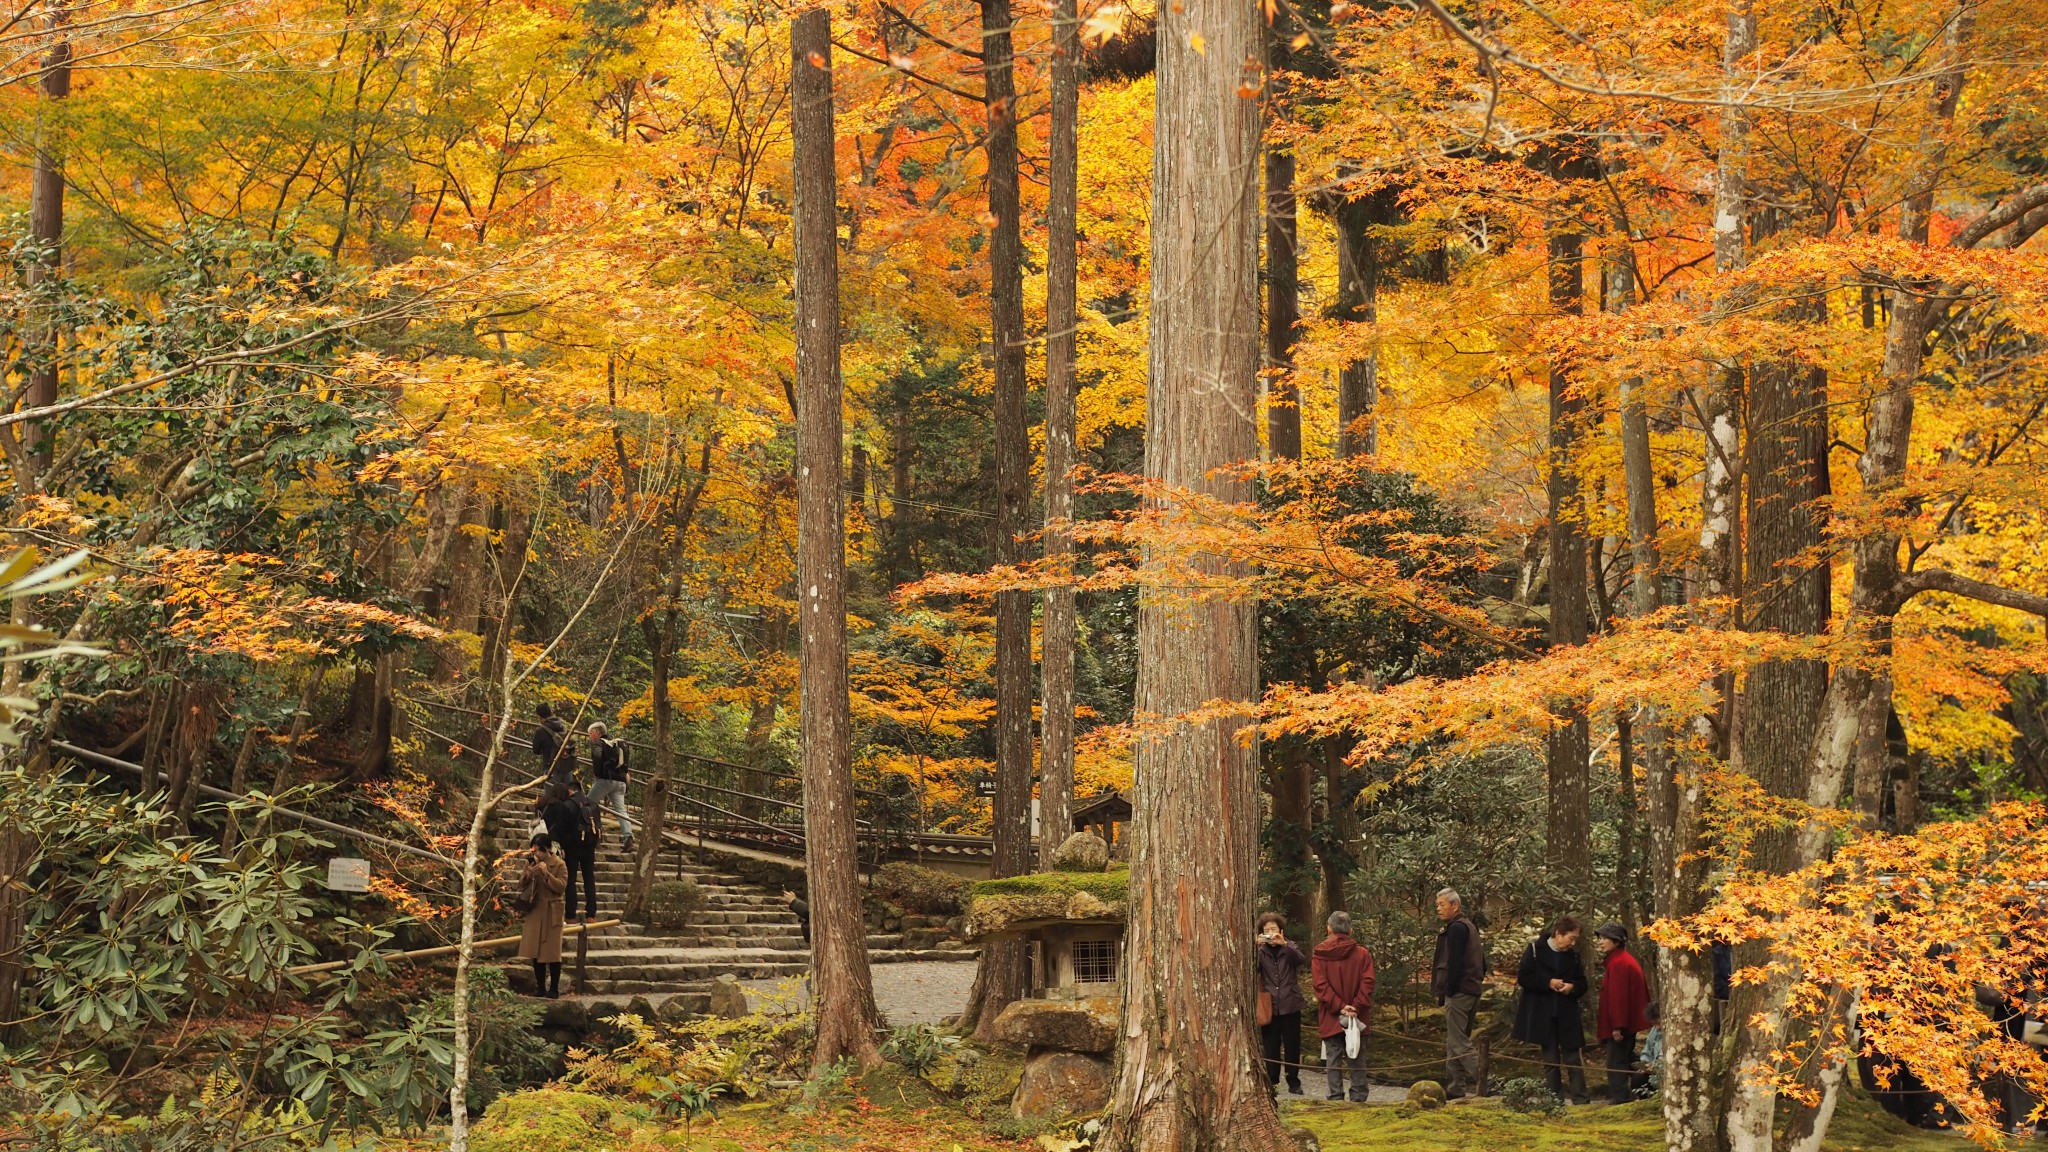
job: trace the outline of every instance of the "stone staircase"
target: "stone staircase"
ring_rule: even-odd
[[[613,999],[636,996],[680,997],[683,1011],[708,1011],[711,983],[724,974],[754,984],[804,977],[810,966],[799,922],[776,890],[754,884],[720,867],[717,853],[685,848],[680,871],[697,882],[705,904],[686,929],[668,930],[630,922],[590,933],[583,993]],[[621,850],[608,818],[596,863],[598,920],[619,917],[632,878],[633,859]],[[867,937],[871,963],[975,959],[979,951],[967,946],[907,948],[901,933]],[[524,847],[527,818],[500,822],[493,839],[500,853]],[[575,938],[564,938],[564,993],[573,983]],[[510,965],[507,977],[516,989],[531,990],[531,975],[525,964]],[[674,842],[664,849],[657,876],[666,879],[678,874]]]

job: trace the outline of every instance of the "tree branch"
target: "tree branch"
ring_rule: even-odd
[[[2005,587],[1940,569],[1927,569],[1906,574],[1900,581],[1900,605],[1921,592],[1937,592],[1955,595],[2048,618],[2048,596]]]
[[[858,57],[902,73],[929,86],[970,101],[983,102],[984,97],[947,84],[910,69],[901,68],[891,61],[870,54],[835,38],[832,42],[834,47]]]
[[[1975,247],[1999,231],[2019,222],[2034,210],[2048,205],[2048,184],[2038,184],[2023,190],[1962,228],[1953,239],[1952,246],[1959,248]]]
[[[961,55],[980,60],[984,58],[984,53],[959,46],[930,32],[892,4],[883,2],[881,8],[924,39]]]

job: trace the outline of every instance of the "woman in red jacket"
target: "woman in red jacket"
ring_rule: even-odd
[[[1595,943],[1603,958],[1604,976],[1598,1001],[1597,1028],[1607,1052],[1609,1103],[1622,1104],[1632,1100],[1631,1082],[1636,1038],[1651,1027],[1647,1014],[1649,999],[1645,977],[1637,960],[1625,949],[1626,931],[1620,924],[1611,922],[1596,930]]]

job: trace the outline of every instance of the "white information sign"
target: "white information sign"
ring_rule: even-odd
[[[371,870],[369,861],[359,858],[332,858],[329,862],[327,886],[330,890],[341,892],[360,893],[368,891]]]

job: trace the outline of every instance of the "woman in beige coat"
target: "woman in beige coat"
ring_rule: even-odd
[[[559,997],[564,919],[564,893],[568,878],[566,864],[552,853],[550,836],[542,833],[533,836],[524,859],[524,869],[518,884],[519,899],[525,906],[523,929],[518,957],[532,962],[537,996]]]

